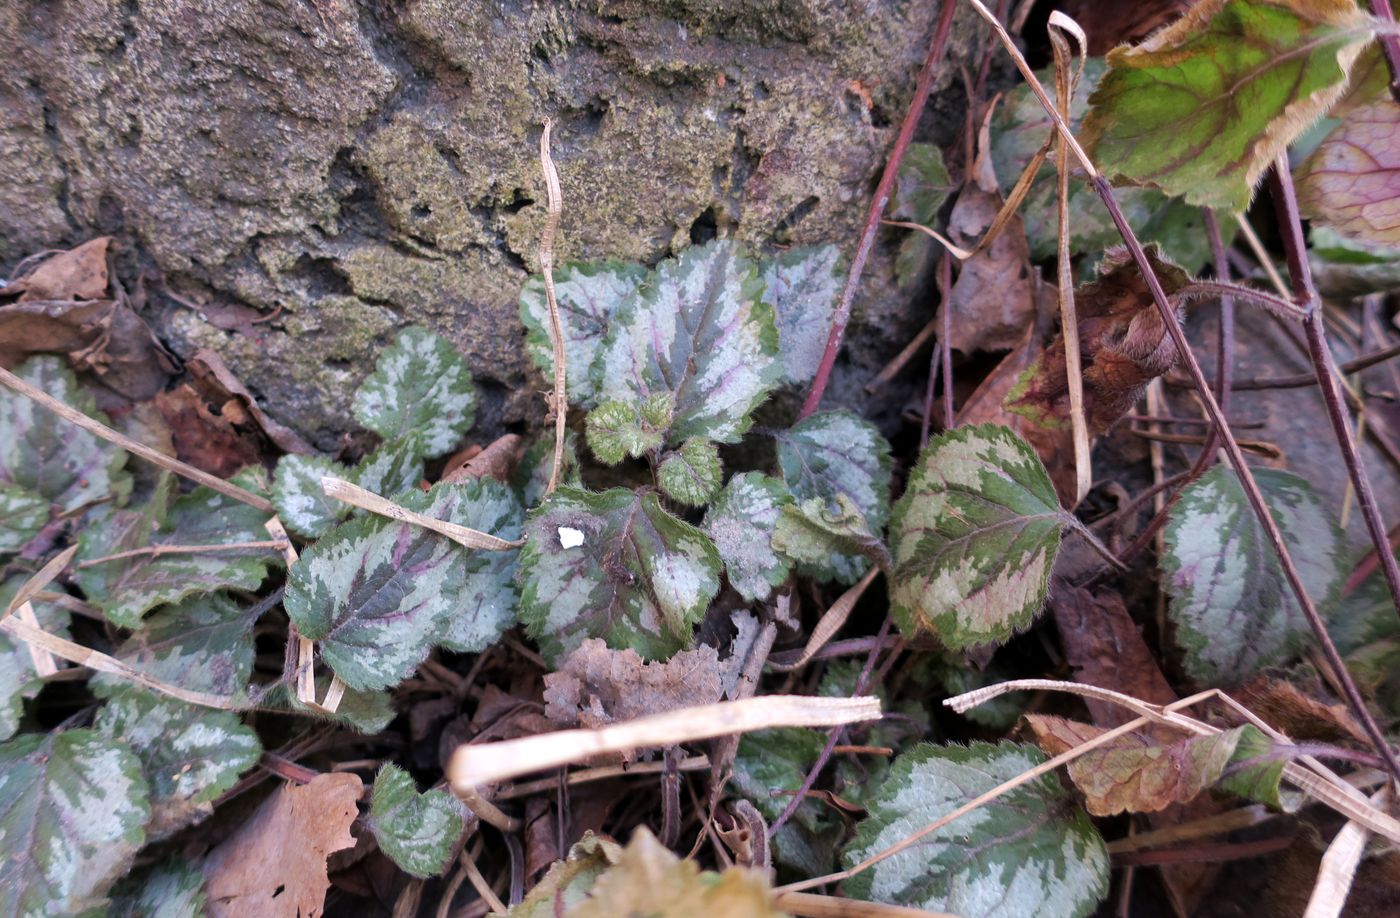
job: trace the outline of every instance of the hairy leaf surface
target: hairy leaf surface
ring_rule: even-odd
[[[793,502],[783,482],[755,471],[733,475],[707,511],[702,528],[712,540],[724,564],[729,582],[741,596],[750,601],[762,600],[786,579],[791,565],[773,548],[772,539],[782,507]]]
[[[1183,490],[1165,529],[1166,550],[1161,562],[1178,641],[1185,651],[1185,667],[1196,679],[1212,684],[1236,684],[1261,668],[1284,660],[1310,629],[1286,581],[1280,565],[1232,470],[1218,465]],[[1253,473],[1279,526],[1309,595],[1324,609],[1329,605],[1344,573],[1347,546],[1331,514],[1305,480],[1288,472],[1256,468]]]
[[[814,377],[826,343],[831,322],[844,281],[839,265],[841,256],[838,247],[827,245],[789,249],[777,257],[762,263],[762,274],[765,285],[764,299],[774,307],[780,344],[781,383],[789,385],[805,385]]]
[[[380,847],[401,869],[413,876],[423,878],[441,874],[453,857],[455,846],[465,827],[462,805],[446,791],[436,790],[419,793],[411,776],[399,767],[388,763],[381,769],[374,782],[368,823]]]
[[[1090,914],[1108,891],[1108,854],[1101,836],[1052,773],[1020,786],[953,821],[910,847],[846,881],[846,890],[855,897],[968,917],[1035,915],[1044,918],[1073,918]],[[1033,746],[975,743],[968,747],[921,745],[898,758],[842,857],[848,867],[903,839],[913,829],[939,818],[979,795],[1045,761]]]
[[[781,506],[771,541],[772,549],[796,564],[799,572],[820,582],[835,581],[846,584],[854,583],[868,570],[871,562],[888,560],[888,551],[880,540],[870,529],[864,516],[844,492],[831,501],[813,497],[798,503],[789,503]]]
[[[49,519],[49,502],[41,496],[20,486],[0,484],[0,554],[16,552],[38,533]]]
[[[689,506],[703,506],[711,500],[719,489],[723,479],[723,471],[717,445],[710,441],[701,439],[693,439],[685,442],[680,449],[664,455],[657,469],[658,482],[662,490],[670,497],[680,503]]]
[[[206,899],[203,876],[184,861],[168,859],[163,863],[147,871],[138,871],[121,882],[114,892],[107,916],[111,918],[190,918],[206,915]]]
[[[436,456],[449,451],[474,421],[478,395],[471,373],[451,342],[430,330],[415,326],[401,330],[393,346],[381,353],[374,371],[356,392],[353,402],[354,414],[359,423],[390,441],[414,437],[423,455]]]
[[[880,533],[889,517],[891,459],[889,444],[872,424],[848,411],[833,411],[814,414],[776,436],[778,459],[783,478],[796,501],[819,498],[829,502],[844,493],[864,517],[872,532]]]
[[[1032,448],[1008,429],[988,424],[957,428],[933,439],[924,451],[896,508],[890,530],[894,564],[891,592],[895,620],[907,636],[931,632],[953,650],[1003,641],[1029,626],[1043,604],[1065,519],[1048,474]]]
[[[618,489],[595,493],[562,487],[529,516],[518,578],[522,586],[520,617],[548,659],[558,660],[588,637],[600,637],[615,649],[632,648],[648,659],[663,659],[690,644],[692,630],[718,591],[721,562],[713,545],[704,533],[664,511],[656,494]]]

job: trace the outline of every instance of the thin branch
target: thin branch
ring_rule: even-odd
[[[554,239],[562,212],[562,199],[559,178],[550,153],[551,119],[545,118],[540,141],[540,161],[545,180],[547,197],[547,215],[540,242],[539,260],[544,282],[550,321],[549,331],[553,355],[553,378],[552,409],[555,415],[555,439],[553,465],[545,491],[546,497],[557,488],[564,454],[567,413],[566,374],[566,357],[562,319],[556,296],[553,274],[553,251]]]
[[[1310,387],[1317,384],[1317,374],[1309,372],[1285,376],[1261,377],[1235,381],[1231,387],[1235,390],[1256,390]],[[1358,357],[1338,365],[1338,371],[1345,375],[1351,375],[1394,358],[1400,356],[1400,343]],[[1192,387],[1192,382],[1185,380],[1166,378],[1167,384],[1176,387]]]
[[[825,391],[850,318],[853,300],[867,260],[881,225],[881,217],[888,203],[904,155],[913,136],[931,89],[936,72],[943,59],[956,5],[954,0],[943,0],[940,16],[914,90],[914,94],[875,192],[838,306],[833,316],[824,352],[799,416],[804,419],[815,411]]]
[[[1216,394],[1222,413],[1228,415],[1232,391],[1235,343],[1234,295],[1222,294],[1219,298],[1220,311],[1217,338]],[[1231,281],[1228,257],[1218,219],[1211,208],[1202,208],[1203,220],[1212,254],[1212,260],[1216,281],[1230,285]]]

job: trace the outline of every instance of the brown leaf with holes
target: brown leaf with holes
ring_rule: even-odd
[[[1179,355],[1168,330],[1136,266],[1125,248],[1117,247],[1104,254],[1097,279],[1080,287],[1075,294],[1083,371],[1085,410],[1091,435],[1103,434],[1140,399],[1148,383],[1174,366]],[[1059,333],[1045,352],[1015,385],[1007,397],[1006,409],[1029,419],[1034,425],[1051,431],[1069,429],[1069,400],[1063,335]],[[1148,247],[1148,258],[1169,297],[1192,282],[1185,271],[1163,258],[1153,245]]]
[[[345,772],[319,775],[304,785],[286,784],[273,793],[239,829],[210,853],[204,864],[208,912],[214,918],[256,915],[265,918],[312,918],[322,914],[329,882],[326,863],[330,853],[353,847],[356,842],[349,830],[358,813],[357,803],[364,789],[360,777]]]
[[[32,269],[3,288],[3,294],[8,297],[19,293],[19,302],[35,301],[94,300],[106,297],[109,280],[107,258],[111,237],[103,236],[88,241],[70,250],[59,252],[49,256]]]
[[[230,400],[237,400],[238,406],[250,415],[257,426],[270,441],[286,452],[315,456],[315,449],[291,429],[274,420],[263,411],[252,394],[241,381],[227,366],[217,353],[206,348],[198,350],[190,360],[188,366],[196,385],[208,400],[216,404],[227,405]]]
[[[1189,736],[1167,744],[1145,734],[1135,733],[1122,736],[1071,761],[1066,768],[1072,781],[1084,795],[1088,812],[1098,817],[1125,812],[1155,812],[1194,798],[1219,779],[1238,745],[1239,728],[1211,736]],[[1042,750],[1049,756],[1060,755],[1108,732],[1101,728],[1053,716],[1028,714],[1024,716]]]
[[[187,463],[221,478],[228,478],[243,468],[260,461],[261,453],[256,432],[242,425],[248,419],[240,412],[237,402],[230,401],[221,406],[212,406],[188,384],[182,384],[173,391],[157,393],[154,403],[169,426],[177,457]]]
[[[720,701],[722,691],[722,676],[717,651],[708,645],[677,653],[666,662],[644,663],[636,650],[610,650],[602,639],[587,639],[564,659],[559,671],[545,675],[545,714],[560,726],[593,728],[686,707]]]

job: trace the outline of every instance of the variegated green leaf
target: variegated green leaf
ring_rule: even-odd
[[[18,730],[23,711],[23,700],[35,698],[43,684],[35,672],[28,644],[4,632],[0,632],[0,740],[7,739]],[[68,637],[69,614],[59,606],[46,602],[36,601],[31,604],[40,627],[52,634]],[[4,610],[27,578],[21,575],[12,577],[0,584],[0,611]]]
[[[1238,683],[1261,668],[1284,660],[1310,628],[1287,583],[1279,563],[1232,470],[1218,465],[1182,491],[1165,530],[1166,550],[1161,562],[1178,641],[1185,651],[1184,667],[1197,679],[1212,684]],[[1279,470],[1257,469],[1253,473],[1282,532],[1309,595],[1324,609],[1329,606],[1344,574],[1347,551],[1344,536],[1326,507],[1303,478]]]
[[[800,789],[809,770],[817,761],[826,742],[826,734],[816,730],[800,728],[781,728],[747,733],[742,736],[734,761],[732,778],[729,789],[749,799],[769,823],[775,820],[786,808],[795,792]],[[836,848],[845,831],[839,820],[827,818],[823,806],[813,799],[803,800],[789,821],[770,840],[775,862],[810,876],[831,872]]]
[[[363,459],[351,472],[350,480],[369,491],[388,497],[393,497],[409,489],[418,487],[423,475],[423,466],[416,439],[412,436],[386,442]]]
[[[518,575],[522,588],[520,618],[549,659],[558,660],[588,637],[602,638],[614,649],[633,648],[648,660],[663,659],[690,644],[692,630],[718,591],[721,561],[706,534],[664,511],[656,493],[614,489],[599,494],[563,487],[529,515]]]
[[[782,383],[788,385],[806,385],[814,376],[828,338],[831,322],[844,282],[839,266],[841,255],[837,246],[827,245],[792,249],[762,264],[762,274],[765,285],[764,299],[774,307],[781,350],[780,361]]]
[[[528,508],[537,505],[542,498],[549,481],[553,466],[554,437],[552,433],[538,437],[527,449],[516,470],[512,483],[520,497],[522,505]],[[579,475],[579,464],[577,452],[577,437],[573,431],[566,431],[563,459],[563,470],[559,480],[560,485],[572,487],[583,487]]]
[[[146,828],[152,839],[161,839],[212,814],[214,801],[256,763],[263,750],[256,734],[232,712],[204,708],[156,695],[128,684],[112,690],[111,697],[99,712],[94,727],[116,741],[126,743],[139,758],[150,792],[150,816]]]
[[[413,876],[423,878],[440,875],[453,857],[456,844],[465,827],[462,805],[443,789],[419,793],[411,776],[401,768],[389,763],[381,769],[374,782],[368,823],[381,850],[406,872]]]
[[[682,504],[690,506],[702,506],[710,501],[719,489],[723,479],[723,470],[717,447],[713,442],[697,438],[685,442],[678,451],[670,452],[663,456],[657,471],[659,485],[668,496]]]
[[[291,570],[283,606],[301,634],[321,643],[322,657],[349,687],[365,690],[389,687],[410,675],[435,644],[451,642],[456,649],[479,651],[495,640],[512,622],[513,595],[508,570],[515,554],[470,550],[421,527],[376,516],[345,522],[311,547]],[[427,493],[411,491],[399,497],[399,504],[425,515],[509,539],[518,536],[522,511],[508,488],[492,479],[469,479],[459,483],[439,485]]]
[[[772,547],[772,539],[782,507],[792,502],[783,482],[756,472],[746,472],[732,477],[708,510],[701,528],[708,534],[725,566],[729,583],[745,600],[754,601],[766,598],[773,589],[786,581],[791,565]]]
[[[586,408],[593,407],[597,399],[591,370],[611,321],[622,303],[633,295],[649,273],[643,266],[608,260],[599,264],[568,264],[555,271],[555,290],[564,332],[567,395],[570,403]],[[529,356],[548,378],[553,377],[553,353],[549,331],[548,308],[542,276],[532,276],[523,287],[520,298],[520,317],[527,330],[526,345]]]
[[[0,484],[0,554],[16,552],[38,533],[49,519],[49,502],[39,495],[19,486]]]
[[[1043,605],[1063,526],[1068,522],[1045,467],[1033,449],[1009,429],[989,424],[956,428],[933,439],[925,449],[895,510],[891,527],[894,568],[890,592],[895,620],[907,636],[930,632],[952,649],[1002,642],[1029,626]]]
[[[42,498],[66,512],[111,496],[120,505],[131,491],[131,477],[124,469],[126,453],[6,387],[0,387],[0,487],[19,488]],[[73,374],[57,356],[32,356],[13,371],[21,379],[84,414],[106,423],[91,394],[79,386]]]
[[[776,435],[778,459],[783,478],[794,498],[800,502],[812,498],[833,501],[839,494],[845,494],[864,517],[871,531],[877,533],[882,531],[889,517],[891,460],[889,444],[873,425],[848,411],[832,411],[811,415],[788,430]]]
[[[846,880],[846,890],[852,897],[971,917],[1035,915],[1041,918],[1074,918],[1091,914],[1108,891],[1109,861],[1103,839],[1053,773],[1021,785],[940,828],[915,845]],[[975,743],[968,747],[921,745],[901,756],[869,807],[869,815],[842,854],[848,867],[906,838],[913,828],[930,823],[992,788],[1044,762],[1044,757],[1033,746]]]
[[[822,582],[835,581],[847,584],[855,583],[869,569],[871,562],[887,560],[888,553],[879,538],[870,530],[865,518],[844,492],[829,502],[821,498],[811,498],[795,504],[791,503],[781,506],[771,541],[774,550],[797,565],[799,573]]]
[[[342,464],[326,457],[288,454],[280,458],[277,464],[271,498],[276,508],[279,518],[289,530],[308,538],[319,538],[349,514],[349,505],[326,496],[321,485],[321,479],[327,476],[350,478],[349,469]]]
[[[606,465],[614,465],[628,458],[637,458],[650,451],[659,449],[663,443],[664,433],[670,422],[670,411],[664,411],[664,420],[659,424],[653,424],[647,419],[662,416],[660,408],[672,400],[669,393],[661,393],[648,399],[646,407],[619,400],[607,401],[590,411],[586,419],[586,434],[589,445],[597,459]],[[648,406],[654,410],[643,411]]]
[[[751,424],[750,412],[769,394],[778,378],[778,337],[771,305],[763,301],[763,283],[754,264],[730,241],[719,240],[683,251],[676,259],[659,264],[652,278],[619,308],[611,323],[595,367],[595,391],[639,405],[660,392],[674,396],[675,418],[666,439],[672,445],[697,436],[724,443],[736,442]]]
[[[290,709],[305,717],[349,727],[361,733],[372,735],[384,731],[396,714],[390,693],[386,691],[346,688],[338,708],[333,714],[327,714],[324,709],[312,707],[299,701],[287,683],[278,683],[263,701],[268,707]],[[317,672],[315,680],[315,697],[323,700],[331,683],[331,676],[322,669]]]
[[[114,654],[121,661],[157,680],[195,691],[236,698],[245,694],[252,672],[254,659],[253,618],[224,593],[215,593],[188,598],[176,605],[163,606],[148,616]],[[91,684],[100,689],[125,684],[121,677],[105,673],[96,673]]]
[[[478,395],[470,370],[449,340],[427,329],[415,326],[401,330],[393,346],[381,353],[375,369],[356,392],[353,403],[356,421],[389,441],[414,437],[423,455],[436,456],[449,451],[473,424]]]
[[[282,566],[282,555],[271,548],[234,548],[192,552],[175,549],[166,554],[147,552],[78,568],[77,580],[89,597],[115,625],[136,628],[145,612],[159,605],[221,588],[256,590],[271,569]],[[174,501],[159,528],[153,531],[150,513],[107,510],[90,516],[79,537],[78,563],[95,561],[122,553],[162,547],[219,546],[269,540],[264,524],[268,517],[264,512],[202,486]],[[266,491],[262,470],[249,467],[232,480],[254,491]]]
[[[1252,724],[1239,727],[1240,737],[1219,785],[1221,789],[1277,809],[1285,809],[1281,786],[1282,775],[1289,759],[1278,751],[1270,738]]]
[[[149,814],[148,791],[138,758],[126,745],[87,728],[46,735],[24,735],[0,745],[0,860],[0,916],[67,915],[99,907],[108,889],[129,867],[146,838],[144,827]]]
[[[202,918],[206,913],[206,898],[203,875],[183,860],[166,859],[150,870],[136,872],[122,881],[113,892],[112,901],[107,912],[107,918]]]

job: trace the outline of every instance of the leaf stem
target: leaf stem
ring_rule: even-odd
[[[1262,307],[1277,317],[1299,323],[1306,321],[1306,311],[1285,299],[1251,287],[1221,281],[1197,280],[1186,286],[1174,295],[1174,299],[1180,300],[1202,298],[1238,299]]]
[[[904,155],[912,139],[927,99],[931,91],[935,73],[944,56],[956,4],[955,0],[943,0],[939,19],[900,130],[875,192],[838,306],[833,316],[827,342],[815,376],[799,415],[799,420],[811,415],[820,403],[826,388],[850,318],[853,299],[881,223],[881,217],[887,205]]]

